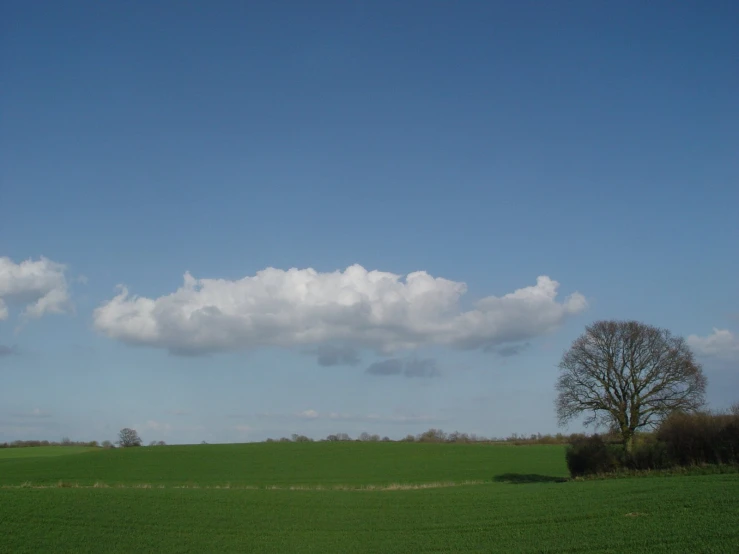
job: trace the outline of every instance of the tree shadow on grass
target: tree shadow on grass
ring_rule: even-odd
[[[504,473],[506,474],[497,475],[493,477],[493,481],[502,483],[517,484],[542,483],[562,483],[568,481],[568,479],[563,477],[549,476],[546,475],[532,474]]]

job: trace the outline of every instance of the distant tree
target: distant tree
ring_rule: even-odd
[[[389,442],[392,440],[387,436],[383,436],[381,440],[383,442]]]
[[[446,441],[447,437],[445,432],[439,429],[432,428],[427,431],[419,435],[416,439],[420,442],[442,442]]]
[[[606,424],[618,430],[623,441],[624,450],[632,452],[634,435],[637,429],[654,426],[674,411],[692,412],[703,406],[707,379],[683,338],[674,336],[667,330],[632,321],[599,321],[587,327],[585,333],[576,340],[564,355],[559,365],[561,372],[556,385],[557,393],[556,408],[560,426],[583,413],[588,414],[584,424]]]
[[[334,434],[331,434],[326,437],[326,441],[333,442],[337,441],[339,440],[338,436]]]
[[[105,448],[113,448],[114,446],[112,442],[108,440],[104,440],[101,444],[102,447]]]
[[[70,438],[68,437],[63,437],[61,441],[61,445],[64,446],[68,446],[72,444],[72,442]]]
[[[122,447],[136,447],[142,445],[142,441],[138,434],[135,430],[128,428],[123,428],[119,433],[119,437],[118,444]]]
[[[447,441],[455,443],[467,443],[471,441],[470,437],[466,433],[462,433],[458,431],[455,431],[447,436]]]
[[[371,439],[371,435],[367,432],[362,432],[359,437],[359,440],[362,441],[370,441]]]
[[[157,442],[157,446],[164,446],[166,445],[165,441],[164,441],[161,440]]]
[[[337,436],[337,440],[340,441],[350,441],[352,440],[350,436],[346,433],[338,433]]]

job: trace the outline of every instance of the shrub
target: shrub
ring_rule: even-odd
[[[653,437],[649,437],[644,440],[639,441],[635,445],[630,457],[627,460],[627,465],[632,469],[640,470],[663,469],[667,469],[674,465],[669,455],[668,449],[666,444],[657,440]]]
[[[572,477],[611,472],[620,468],[622,464],[622,447],[606,443],[598,434],[575,440],[566,450],[566,462]]]
[[[657,438],[665,444],[669,457],[678,465],[726,464],[739,463],[739,416],[730,414],[716,414],[708,412],[702,412],[693,414],[676,413],[667,418],[660,426],[657,432]]]
[[[431,428],[425,432],[418,435],[416,439],[417,442],[444,442],[447,440],[447,436],[445,432],[440,429]]]

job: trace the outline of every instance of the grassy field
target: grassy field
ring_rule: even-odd
[[[53,457],[64,456],[72,454],[79,454],[88,452],[99,451],[99,449],[95,448],[80,446],[40,446],[38,447],[4,448],[0,448],[0,461],[10,459],[40,457]]]
[[[561,552],[734,552],[739,542],[739,478],[736,474],[558,482],[565,473],[561,447],[524,446],[322,443],[316,444],[238,445],[145,448],[120,451],[99,451],[70,456],[0,460],[0,552]],[[387,487],[391,482],[426,488]],[[373,490],[360,489],[369,485],[379,486]]]
[[[567,475],[563,446],[529,446],[525,447],[477,445],[348,442],[344,443],[294,443],[170,446],[104,450],[100,449],[81,456],[66,456],[53,459],[0,460],[0,485],[17,484],[28,481],[37,484],[52,484],[61,480],[90,485],[99,481],[109,484],[220,485],[268,486],[273,485],[364,485],[369,484],[488,481],[501,474],[521,473],[563,477]]]

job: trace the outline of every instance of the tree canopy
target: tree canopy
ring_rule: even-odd
[[[636,429],[653,426],[674,411],[694,411],[703,405],[707,379],[683,338],[671,335],[670,331],[634,321],[598,321],[589,326],[564,355],[559,365],[561,372],[556,385],[557,394],[556,406],[559,423],[563,425],[581,414],[586,414],[585,424],[609,424],[621,434],[627,451],[631,450]]]
[[[119,443],[121,447],[127,447],[142,446],[142,440],[134,429],[124,428],[119,433]]]

